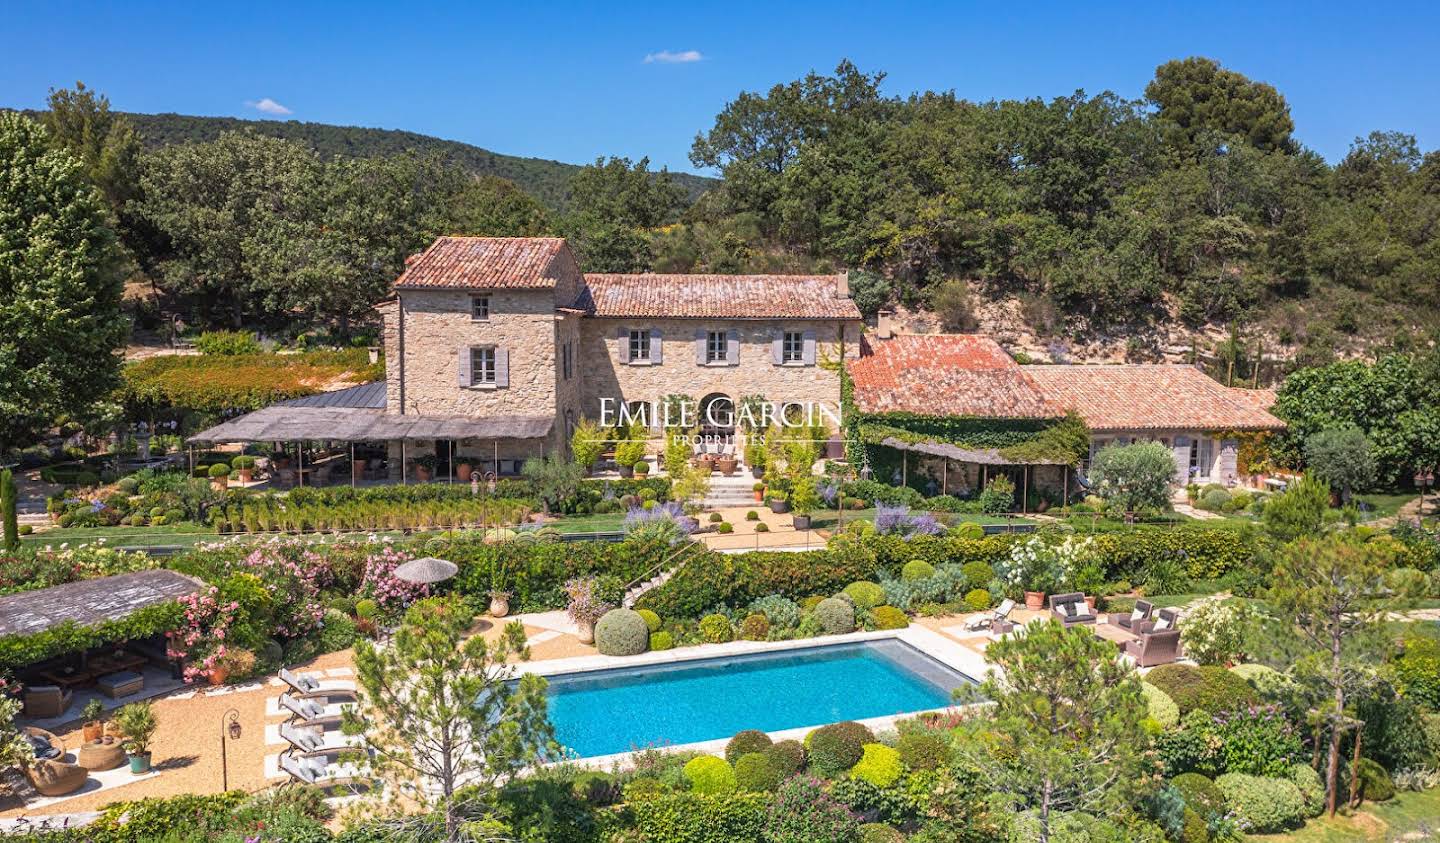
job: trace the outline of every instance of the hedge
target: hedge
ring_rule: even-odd
[[[1178,707],[1182,716],[1195,709],[1212,714],[1240,709],[1258,702],[1256,692],[1243,678],[1223,667],[1171,664],[1157,667],[1146,676],[1145,680],[1168,695]]]
[[[733,843],[737,841],[762,839],[771,796],[765,793],[735,793],[726,795],[676,794],[630,802],[626,805],[634,816],[636,829],[648,843]]]
[[[716,605],[748,606],[757,599],[776,594],[795,600],[818,594],[834,594],[851,582],[874,578],[877,573],[873,557],[866,553],[842,549],[795,552],[759,551],[741,554],[723,554],[711,552],[695,556],[668,581],[642,597],[639,605],[657,612],[662,617],[697,617]]]
[[[408,549],[444,558],[456,563],[461,569],[454,580],[455,590],[475,599],[488,599],[487,594],[497,583],[511,594],[511,606],[524,612],[563,608],[567,602],[561,586],[568,580],[581,575],[611,575],[625,584],[641,576],[675,551],[662,543],[621,542],[531,543],[512,542],[490,543],[468,538],[449,539],[438,537]],[[685,570],[706,567],[706,560],[700,559],[687,564]],[[671,614],[657,609],[663,617]]]

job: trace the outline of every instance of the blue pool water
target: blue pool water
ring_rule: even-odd
[[[771,731],[940,708],[950,704],[951,690],[974,681],[897,640],[873,641],[651,666],[549,676],[549,713],[559,743],[580,757],[604,755],[653,746],[675,745],[728,737],[744,729]]]

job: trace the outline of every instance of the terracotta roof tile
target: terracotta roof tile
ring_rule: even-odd
[[[851,298],[835,294],[841,279],[837,276],[671,274],[593,274],[585,274],[586,288],[577,304],[594,316],[615,317],[724,318],[741,319],[793,318],[858,320],[862,317]]]
[[[1262,408],[1263,395],[1236,395],[1247,391],[1224,387],[1193,366],[1169,364],[1129,364],[1121,365],[1036,365],[1023,367],[1048,399],[1080,414],[1092,430],[1182,429],[1187,430],[1250,430],[1283,428],[1285,424]]]
[[[889,339],[864,339],[861,358],[849,364],[857,408],[864,413],[910,412],[919,414],[1001,418],[1054,418],[1064,415],[1064,410],[1048,403],[1022,368],[993,340],[978,335],[943,334],[939,335],[897,335]]]
[[[439,238],[424,252],[408,260],[406,268],[394,285],[398,289],[424,289],[437,288],[460,289],[553,289],[563,267],[556,261],[567,248],[564,238],[505,238],[445,236]]]

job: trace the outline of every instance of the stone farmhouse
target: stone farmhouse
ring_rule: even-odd
[[[446,478],[462,459],[482,472],[515,475],[526,458],[566,449],[575,424],[582,416],[612,422],[621,411],[648,423],[659,444],[666,396],[689,396],[705,435],[735,443],[735,408],[743,397],[761,395],[774,404],[822,405],[834,410],[818,417],[834,430],[842,399],[842,366],[852,379],[854,408],[872,419],[892,414],[1000,419],[1043,425],[1074,411],[1093,431],[1095,449],[1110,441],[1158,440],[1175,449],[1178,479],[1233,480],[1236,473],[1234,431],[1279,428],[1263,400],[1219,384],[1187,366],[1021,366],[990,339],[974,335],[896,335],[884,324],[867,334],[844,275],[585,274],[561,238],[497,238],[446,236],[409,259],[390,296],[380,304],[386,372],[383,391],[368,385],[275,405],[197,434],[191,442],[324,441],[358,444],[392,482],[408,477],[401,468],[433,454],[435,478]],[[994,471],[1021,471],[994,451],[909,441],[882,443],[917,452],[914,469],[971,488]],[[1036,483],[1062,485],[1068,468],[1037,466]]]

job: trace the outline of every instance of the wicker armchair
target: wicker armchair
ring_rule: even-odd
[[[1124,644],[1124,653],[1134,659],[1138,667],[1146,668],[1175,662],[1179,658],[1181,646],[1179,630],[1173,629],[1142,634]]]
[[[1152,619],[1134,624],[1132,630],[1135,634],[1140,635],[1162,631],[1173,631],[1179,629],[1179,613],[1173,609],[1160,609]]]
[[[28,686],[24,692],[24,715],[33,718],[51,718],[60,716],[69,708],[74,694],[55,685]]]
[[[1137,600],[1133,611],[1129,614],[1111,613],[1108,618],[1108,624],[1122,628],[1129,632],[1135,632],[1135,625],[1144,622],[1151,620],[1155,610],[1153,604],[1144,600]]]

